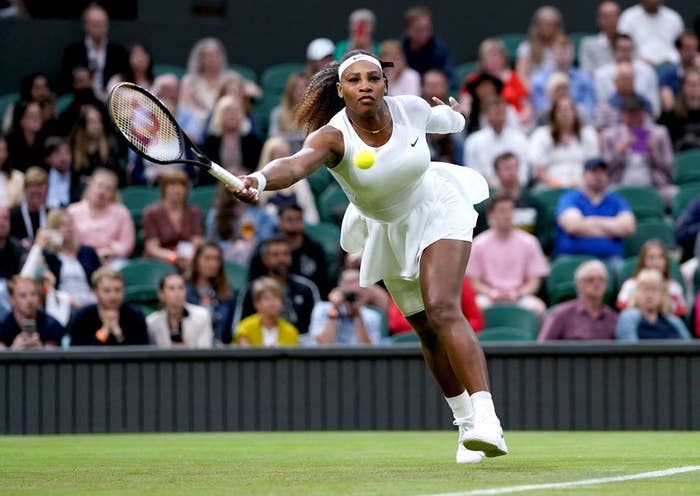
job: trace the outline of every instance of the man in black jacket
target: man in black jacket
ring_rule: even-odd
[[[67,46],[64,52],[61,68],[61,89],[65,92],[70,90],[73,77],[72,70],[76,67],[86,67],[91,71],[94,92],[97,97],[104,99],[107,83],[112,76],[124,73],[128,64],[128,55],[124,48],[108,41],[109,17],[105,9],[96,4],[89,4],[83,12],[83,25],[86,36],[82,41]]]

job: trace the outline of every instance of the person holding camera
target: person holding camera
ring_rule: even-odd
[[[38,285],[33,279],[17,275],[8,284],[12,312],[0,324],[0,348],[9,348],[13,350],[49,348],[59,347],[65,332],[64,327],[57,321],[39,308],[40,299]]]
[[[312,313],[309,333],[314,343],[319,345],[334,344],[356,345],[361,344],[378,344],[381,338],[381,317],[378,311],[365,306],[368,297],[366,288],[359,287],[359,271],[354,269],[347,269],[341,273],[337,287],[330,291],[328,301],[321,301],[315,305]]]

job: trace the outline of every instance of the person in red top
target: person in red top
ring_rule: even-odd
[[[517,113],[521,124],[527,125],[533,117],[533,107],[529,99],[529,91],[517,73],[509,67],[506,48],[502,41],[496,38],[487,38],[480,45],[478,59],[478,71],[469,74],[464,82],[465,84],[474,81],[478,76],[479,72],[485,72],[501,80],[503,85],[500,95]]]
[[[475,333],[479,333],[484,327],[484,318],[482,312],[477,305],[474,291],[467,277],[463,279],[461,305],[462,311]],[[389,306],[388,313],[388,321],[389,333],[393,335],[414,330],[406,319],[401,313],[396,304],[392,299]]]

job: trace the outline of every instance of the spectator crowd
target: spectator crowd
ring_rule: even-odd
[[[341,252],[337,234],[347,200],[324,169],[284,190],[263,192],[257,204],[242,204],[206,173],[188,165],[156,165],[133,153],[113,133],[105,103],[111,89],[122,80],[139,84],[161,99],[187,134],[207,156],[234,174],[251,174],[273,159],[295,153],[303,144],[304,132],[295,121],[295,108],[304,98],[306,85],[317,70],[353,49],[364,49],[393,64],[386,69],[390,96],[413,94],[430,102],[456,95],[467,123],[463,133],[427,136],[432,159],[474,168],[487,179],[493,195],[482,205],[463,286],[462,310],[480,339],[547,340],[592,340],[689,339],[700,334],[696,319],[700,220],[700,55],[697,32],[662,0],[644,0],[626,9],[606,0],[590,12],[600,30],[586,35],[567,35],[564,18],[555,6],[539,6],[522,35],[494,36],[481,41],[476,62],[455,63],[427,7],[413,7],[404,12],[404,31],[394,39],[376,39],[377,19],[368,8],[350,13],[346,40],[314,39],[308,44],[305,64],[289,64],[276,78],[262,78],[231,60],[221,40],[207,37],[196,42],[182,68],[157,63],[157,55],[138,39],[121,46],[109,37],[109,12],[93,3],[83,11],[84,36],[65,48],[57,78],[41,73],[27,74],[0,118],[0,347],[12,350],[80,346],[150,345],[164,347],[369,345],[417,339],[382,284],[359,287],[359,255]]]

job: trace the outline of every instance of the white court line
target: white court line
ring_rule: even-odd
[[[700,466],[686,466],[684,467],[673,468],[657,471],[603,478],[589,479],[567,482],[541,484],[514,486],[489,489],[484,489],[462,492],[444,493],[429,495],[430,496],[469,496],[496,495],[523,492],[542,489],[553,489],[566,488],[615,482],[620,482],[632,480],[663,477],[681,473],[696,471],[700,470]]]

